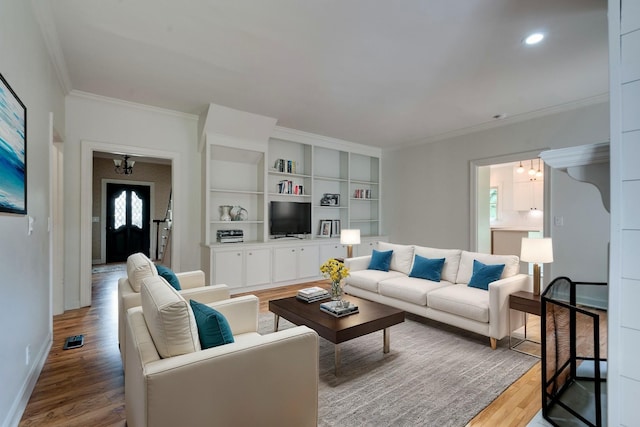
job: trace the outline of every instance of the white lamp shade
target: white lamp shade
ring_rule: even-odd
[[[115,159],[113,160],[116,167],[120,167],[122,164],[122,160],[120,159]]]
[[[360,244],[360,229],[342,229],[340,235],[340,243],[348,245],[355,245]]]
[[[540,264],[553,262],[552,238],[522,238],[520,260],[526,262],[536,263]]]

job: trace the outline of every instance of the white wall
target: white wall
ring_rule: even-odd
[[[0,214],[0,286],[2,290],[2,309],[0,313],[0,425],[17,425],[50,346],[52,329],[51,322],[52,317],[49,278],[49,233],[47,229],[47,221],[49,214],[49,113],[53,111],[56,128],[62,133],[64,129],[63,95],[55,77],[41,34],[30,8],[30,2],[19,0],[3,0],[0,9],[0,71],[27,107],[27,175],[28,195],[27,204],[28,214],[36,219],[33,235],[27,236],[27,220],[25,216]],[[25,350],[28,345],[30,349],[30,360],[27,366]]]
[[[67,116],[65,150],[65,194],[65,310],[81,306],[81,286],[86,286],[90,277],[82,277],[80,262],[81,232],[80,225],[88,218],[81,218],[81,147],[83,143],[99,143],[107,146],[102,151],[113,145],[115,151],[122,151],[122,146],[131,153],[145,153],[147,149],[174,153],[181,161],[180,169],[174,168],[174,179],[180,181],[180,188],[174,189],[174,227],[180,227],[180,237],[172,242],[174,249],[173,261],[178,269],[184,271],[200,268],[200,176],[201,170],[197,142],[197,117],[130,103],[79,93],[73,93],[66,98]]]
[[[469,249],[470,243],[470,161],[547,148],[558,148],[607,141],[609,137],[609,120],[608,104],[603,103],[437,142],[386,152],[384,154],[382,187],[384,192],[383,211],[386,232],[392,242],[411,243],[435,247]],[[567,200],[568,206],[561,205],[566,226],[559,238],[571,242],[572,252],[566,255],[572,266],[580,265],[580,269],[564,270],[569,276],[594,278],[605,277],[607,262],[605,254],[608,241],[608,221],[600,221],[601,217],[589,217],[583,212],[602,209],[599,196],[573,198],[575,194],[581,194],[584,183],[572,181],[564,183],[555,198]],[[600,238],[597,244],[582,245],[586,229]],[[548,277],[554,277],[557,264],[552,263]],[[564,241],[553,243],[564,251]],[[549,215],[555,215],[553,203]],[[555,237],[553,228],[550,237]]]

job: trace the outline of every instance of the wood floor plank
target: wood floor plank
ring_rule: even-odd
[[[19,425],[24,426],[89,426],[94,427],[125,426],[124,393],[124,380],[117,342],[117,280],[124,272],[111,272],[94,274],[92,284],[93,306],[69,311],[53,318],[53,341],[52,348]],[[538,363],[471,421],[468,426],[474,427],[515,426],[526,426],[540,408],[540,364]],[[268,300],[296,295],[299,289],[315,285],[329,288],[328,280],[253,292],[260,300],[260,312],[268,312]],[[65,337],[78,334],[85,334],[85,345],[78,349],[62,351]]]

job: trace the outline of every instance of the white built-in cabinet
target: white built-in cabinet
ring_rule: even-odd
[[[255,289],[322,278],[318,266],[327,259],[346,256],[346,247],[339,243],[339,234],[335,233],[329,238],[319,236],[321,220],[339,221],[339,229],[360,228],[362,244],[354,246],[354,255],[369,255],[381,235],[380,150],[373,148],[298,132],[289,132],[280,127],[268,141],[247,141],[222,135],[218,133],[207,134],[202,148],[203,156],[203,268],[210,283],[224,283],[234,288]],[[312,207],[312,233],[300,240],[272,239],[269,235],[269,203],[275,200],[309,202]],[[221,206],[242,206],[249,216],[244,221],[224,221],[221,217]],[[217,243],[217,230],[242,229],[244,236],[243,243]],[[338,195],[339,203],[331,206],[323,206],[321,202],[325,194]],[[293,191],[283,190],[283,183],[289,183]]]
[[[524,182],[514,182],[514,195],[513,204],[514,210],[520,211],[539,210],[543,210],[543,203],[544,181],[528,181]]]

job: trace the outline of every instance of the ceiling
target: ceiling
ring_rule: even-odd
[[[607,0],[413,0],[393,1],[371,0],[235,0],[35,0],[34,5],[58,73],[67,90],[76,90],[188,113],[200,113],[211,103],[276,118],[281,126],[385,148],[431,141],[540,114],[608,100]],[[525,46],[521,40],[533,30],[543,31],[547,37],[537,46]]]

